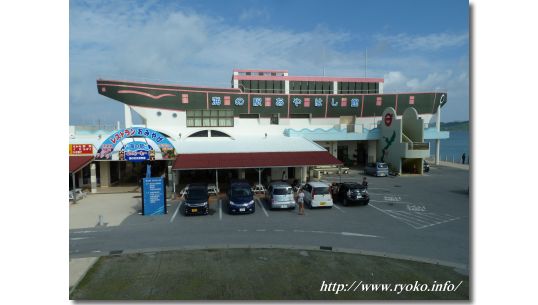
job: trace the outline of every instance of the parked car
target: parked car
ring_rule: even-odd
[[[333,205],[333,201],[329,189],[329,185],[325,183],[319,182],[308,182],[303,188],[304,193],[305,197],[304,196],[305,203],[309,208],[318,207],[327,207],[331,208]]]
[[[209,194],[218,195],[219,193],[219,188],[214,184],[208,184],[208,192]]]
[[[264,186],[260,184],[257,184],[252,187],[252,192],[255,193],[260,193],[265,194],[266,192],[266,190]]]
[[[202,214],[207,215],[209,211],[208,202],[209,197],[207,185],[205,184],[189,184],[187,192],[186,190],[185,196],[184,207],[185,215]]]
[[[366,187],[360,184],[351,182],[336,184],[337,189],[333,198],[337,201],[341,203],[345,206],[352,204],[358,204],[367,205],[370,199]]]
[[[430,168],[430,167],[429,163],[425,160],[423,162],[423,172],[429,172]]]
[[[268,188],[266,194],[266,198],[269,203],[271,209],[278,208],[284,208],[282,209],[289,208],[294,209],[296,205],[295,203],[293,189],[288,183],[284,182],[272,182]]]
[[[381,162],[376,162],[374,163],[368,163],[365,168],[365,173],[368,174],[375,176],[388,176],[389,174],[388,164]]]
[[[255,207],[253,193],[250,186],[247,182],[241,181],[236,182],[232,182],[228,191],[228,211],[230,214],[241,213],[255,213]]]

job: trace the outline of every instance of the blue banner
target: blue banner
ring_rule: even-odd
[[[165,183],[164,178],[160,177],[156,178],[143,178],[143,182],[142,189],[143,193],[142,195],[143,211],[143,215],[161,215],[167,213],[166,208],[165,187]]]

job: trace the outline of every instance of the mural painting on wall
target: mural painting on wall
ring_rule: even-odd
[[[393,131],[393,133],[390,139],[387,137],[382,136],[385,141],[386,146],[382,149],[381,158],[380,162],[385,162],[384,160],[386,155],[388,155],[388,148],[392,145],[396,138],[396,131]]]
[[[171,142],[164,136],[160,133],[154,130],[147,128],[128,128],[126,129],[113,132],[101,145],[97,151],[95,159],[100,160],[112,160],[137,162],[157,160],[166,160],[175,158],[175,149]]]

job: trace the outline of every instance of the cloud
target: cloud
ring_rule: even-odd
[[[467,33],[446,33],[434,33],[426,35],[411,35],[403,33],[395,35],[383,35],[379,34],[374,37],[378,43],[391,45],[395,48],[402,49],[409,51],[418,50],[438,50],[446,48],[458,47],[463,46],[468,43],[469,38]]]
[[[241,21],[256,20],[267,20],[270,18],[270,14],[266,8],[249,8],[242,10],[242,11],[239,17],[240,22]]]
[[[128,1],[116,3],[113,10],[105,2],[96,4],[92,1],[82,5],[77,2],[70,5],[70,124],[76,124],[90,120],[114,122],[123,119],[122,104],[98,94],[95,81],[100,78],[169,83],[191,85],[229,87],[232,68],[287,69],[293,75],[321,75],[324,67],[327,76],[364,76],[364,59],[357,51],[353,34],[343,31],[333,31],[327,26],[320,25],[312,29],[302,31],[278,28],[233,25],[222,19],[207,16],[201,13],[183,8],[175,2],[155,2],[144,2],[144,6],[138,6]],[[465,64],[465,56],[457,59],[431,58],[418,52],[408,54],[368,51],[368,77],[385,77],[385,90],[412,90],[423,88],[445,87],[453,79],[461,79],[460,84],[469,79],[461,73],[468,70]],[[251,15],[263,16],[263,11]]]

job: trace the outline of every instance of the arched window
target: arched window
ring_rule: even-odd
[[[229,134],[216,130],[211,130],[211,137],[232,137]]]
[[[188,136],[189,137],[208,137],[209,135],[209,134],[208,130],[203,130],[196,132]]]

